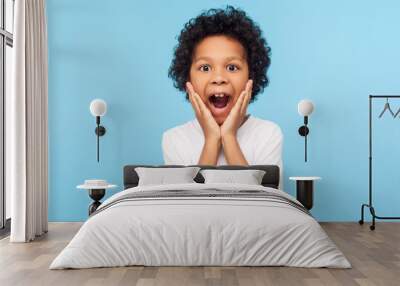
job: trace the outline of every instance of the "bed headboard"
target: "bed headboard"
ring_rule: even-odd
[[[278,188],[280,175],[279,167],[275,165],[262,165],[240,166],[225,165],[217,166],[191,165],[192,166],[197,166],[203,169],[212,169],[231,170],[254,169],[267,171],[262,180],[262,185],[267,187]],[[175,167],[186,167],[182,165],[125,165],[123,172],[124,189],[135,187],[138,185],[139,178],[135,170],[136,167],[148,167],[157,168],[164,167],[162,168]],[[194,180],[198,183],[204,183],[204,179],[199,171]]]

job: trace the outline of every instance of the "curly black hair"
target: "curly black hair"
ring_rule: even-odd
[[[235,8],[227,5],[226,9],[210,9],[191,19],[185,25],[178,38],[178,43],[174,50],[174,56],[168,72],[168,76],[173,79],[174,87],[186,93],[185,85],[189,77],[193,54],[196,45],[208,36],[217,35],[224,35],[232,38],[240,42],[245,49],[249,68],[249,78],[253,80],[253,88],[251,102],[255,100],[258,93],[262,92],[269,82],[266,72],[270,64],[270,59],[271,49],[262,35],[262,32],[258,25],[249,18],[244,11]],[[185,98],[188,99],[188,93]]]

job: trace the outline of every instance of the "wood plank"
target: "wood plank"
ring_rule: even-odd
[[[64,285],[68,286],[77,285],[125,285],[148,286],[176,286],[185,285],[204,286],[227,285],[231,286],[300,285],[310,286],[329,285],[342,285],[381,286],[399,285],[400,275],[400,223],[394,222],[379,222],[375,231],[370,231],[367,225],[360,226],[356,223],[320,223],[329,236],[344,253],[352,265],[353,269],[317,269],[286,267],[145,267],[141,266],[52,271],[47,268],[53,260],[81,227],[82,223],[49,223],[49,233],[31,243],[10,243],[8,238],[0,240],[0,285]]]

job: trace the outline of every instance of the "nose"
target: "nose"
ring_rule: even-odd
[[[211,83],[214,84],[219,85],[228,83],[227,82],[227,78],[225,76],[223,71],[221,70],[215,70],[215,72],[213,74]]]

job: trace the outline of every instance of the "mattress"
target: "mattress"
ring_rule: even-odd
[[[351,268],[350,264],[343,254],[307,210],[294,198],[285,192],[272,188],[255,185],[229,184],[206,184],[192,183],[184,184],[141,186],[127,189],[108,198],[82,226],[75,236],[50,265],[50,269],[110,267],[138,265],[151,266],[277,266]]]

